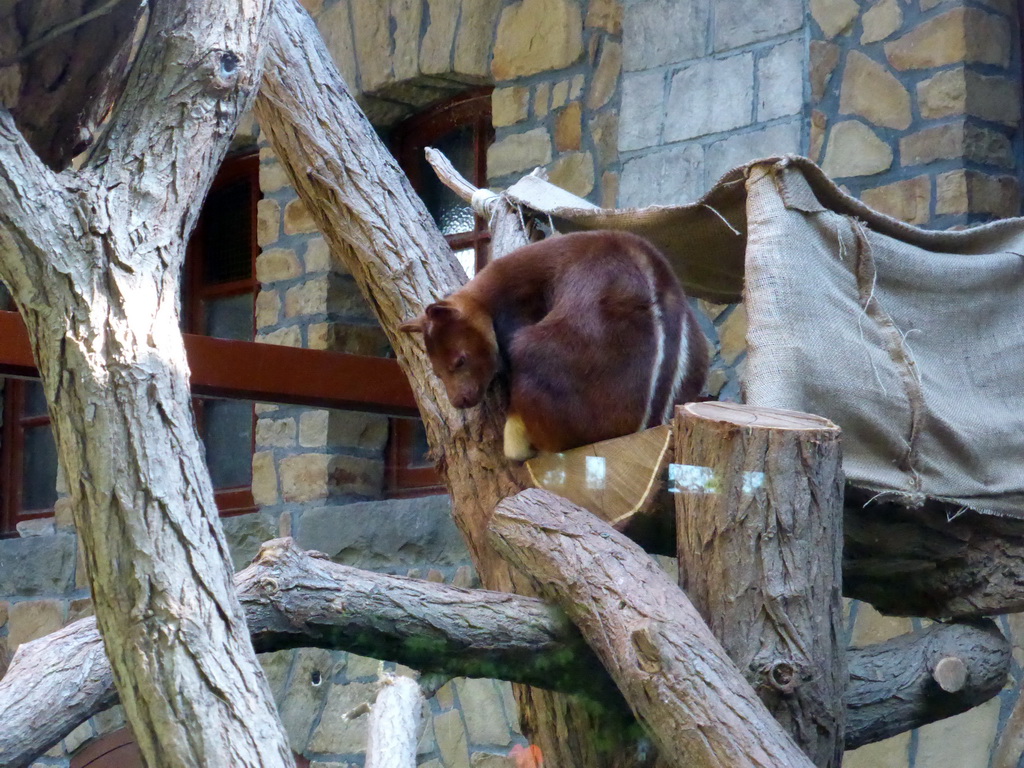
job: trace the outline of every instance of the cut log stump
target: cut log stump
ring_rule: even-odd
[[[824,418],[801,413],[724,403],[691,403],[677,408],[675,420],[675,457],[669,472],[675,503],[680,584],[723,646],[771,711],[818,766],[840,766],[843,747],[843,690],[846,681],[840,610],[843,479],[840,460],[839,428]]]

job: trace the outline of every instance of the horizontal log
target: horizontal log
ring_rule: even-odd
[[[374,573],[332,563],[316,553],[300,551],[289,538],[267,542],[254,563],[235,577],[257,651],[304,647],[343,650],[398,662],[425,672],[450,676],[491,677],[580,693],[614,707],[625,706],[608,676],[575,628],[561,612],[538,599],[481,590],[465,590],[446,585]],[[20,647],[0,685],[0,766],[27,765],[88,718],[116,702],[108,663],[93,618],[89,617]],[[904,660],[922,658],[909,635],[868,648],[849,651],[847,749],[884,737],[863,722],[889,719],[888,711],[908,706],[904,693],[933,679],[930,670]],[[937,625],[928,632],[939,636],[928,641],[942,658],[958,656],[958,648],[976,641],[949,643],[941,639],[946,633],[975,632],[993,657],[1005,659],[1003,668],[987,662],[980,677],[969,654],[959,654],[968,666],[966,687],[955,695],[959,710],[944,704],[941,689],[929,692],[929,707],[914,706],[914,719],[901,718],[909,729],[964,710],[997,692],[1009,666],[1009,646],[995,630],[981,626]],[[876,669],[916,669],[916,678],[903,677],[901,686],[892,687]]]
[[[852,650],[849,657],[850,678],[846,693],[846,748],[850,749],[881,740],[928,723],[964,712],[994,697],[1004,688],[1010,668],[1012,648],[992,620],[973,624],[934,624],[919,633],[909,633],[880,644]]]
[[[1019,566],[1024,558],[1024,519],[996,517],[933,501],[914,509],[873,497],[872,493],[848,485],[844,517],[844,595],[869,602],[885,614],[961,620],[1024,611],[1024,570]]]
[[[332,563],[319,553],[302,551],[288,538],[266,542],[252,564],[235,576],[255,647],[260,653],[287,648],[314,647],[338,649],[397,662],[426,673],[445,676],[490,677],[567,692],[582,693],[598,701],[621,701],[611,680],[593,672],[601,666],[571,623],[560,611],[538,599],[485,590],[469,590],[406,577],[386,575]]]

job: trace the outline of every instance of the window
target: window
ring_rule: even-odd
[[[255,298],[259,288],[255,275],[255,260],[259,250],[256,238],[256,208],[260,195],[258,176],[259,154],[249,153],[226,159],[213,183],[188,246],[183,284],[182,321],[183,332],[224,339],[252,341],[255,330]],[[251,488],[255,417],[252,401],[195,397],[193,401],[198,430],[203,443],[219,510],[223,516],[255,511]]]
[[[479,188],[487,186],[486,151],[494,136],[491,120],[491,88],[472,91],[434,106],[410,118],[393,130],[391,143],[395,155],[415,190],[421,197],[470,278],[487,262],[490,236],[486,221],[474,214],[473,209],[441,183],[425,159],[424,149],[431,146],[441,151],[464,177]],[[443,490],[443,485],[429,456],[425,430],[419,419],[392,419],[387,460],[388,495],[393,497],[422,495]]]
[[[10,378],[3,388],[3,426],[1,439],[0,470],[3,474],[2,499],[4,531],[14,531],[19,522],[50,516],[57,498],[57,455],[41,382]]]
[[[440,182],[424,157],[424,149],[429,146],[440,150],[466,179],[478,187],[487,186],[486,151],[494,136],[490,114],[491,88],[472,91],[432,107],[410,118],[396,127],[392,135],[392,146],[399,163],[456,254],[468,276],[472,277],[486,262],[490,237],[486,222],[474,214],[471,207]]]
[[[258,154],[252,153],[226,159],[212,185],[188,247],[183,285],[182,322],[184,332],[251,342],[254,334],[254,304],[257,287],[254,265],[258,249],[255,233],[258,195]],[[0,535],[15,535],[19,522],[51,516],[56,499],[57,455],[42,387],[38,381],[7,378],[3,388],[3,421],[0,433]],[[254,409],[251,401],[207,398],[194,399],[198,430],[203,441],[218,506],[222,514],[239,514],[256,510],[251,491],[251,459],[254,442]],[[15,309],[4,290],[0,294],[0,310]]]

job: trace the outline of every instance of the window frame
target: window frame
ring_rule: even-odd
[[[253,302],[249,341],[255,338],[255,302],[261,285],[256,277],[256,260],[260,251],[256,235],[257,205],[262,196],[259,181],[259,153],[254,149],[226,156],[208,191],[207,196],[242,180],[249,182],[249,203],[252,228],[250,243],[250,272],[248,278],[212,284],[204,283],[207,256],[204,246],[203,230],[211,221],[201,212],[195,228],[187,245],[183,281],[182,314],[183,330],[201,336],[206,323],[206,300],[251,294]],[[250,478],[249,486],[214,487],[214,495],[220,516],[229,517],[257,511]],[[192,401],[197,430],[202,440],[205,424],[205,402],[208,398],[194,396]],[[251,408],[251,425],[250,458],[256,451],[255,439],[257,419],[254,403]]]
[[[209,337],[186,332],[184,336],[185,350],[191,374],[190,383],[193,397],[244,400],[332,409],[360,411],[400,417],[419,417],[419,412],[408,380],[395,359]],[[7,435],[16,420],[7,416],[7,408],[13,401],[12,393],[25,387],[18,379],[39,379],[27,331],[20,313],[0,305],[0,376],[7,378],[3,393],[4,424],[0,429],[0,471],[0,537],[17,536],[16,522],[53,516],[52,510],[26,515],[9,516],[9,510],[16,509],[4,500],[13,490],[8,478],[16,478],[20,486],[20,465],[13,463],[9,449],[16,441]],[[256,510],[250,486],[240,489],[222,489],[218,493],[218,507],[223,517]],[[248,172],[255,172],[258,180],[258,154],[249,158]],[[254,238],[254,254],[260,249]]]
[[[467,91],[432,106],[408,118],[393,129],[390,139],[392,151],[417,194],[421,194],[424,186],[424,165],[422,161],[424,149],[455,130],[469,126],[473,127],[473,171],[468,181],[478,188],[485,188],[488,182],[486,163],[487,149],[494,139],[491,111],[492,87],[482,87]],[[411,467],[415,427],[413,421],[393,418],[390,422],[385,475],[385,495],[389,498],[407,498],[444,492],[446,488],[435,466]],[[476,273],[484,267],[489,257],[491,236],[486,220],[475,214],[473,231],[444,236],[454,252],[472,247]]]
[[[420,195],[423,188],[422,163],[424,149],[458,128],[473,126],[474,176],[466,180],[479,188],[487,187],[486,153],[488,147],[494,140],[491,112],[492,86],[467,91],[430,107],[405,120],[393,129],[390,142],[397,161],[408,177],[414,190]],[[475,226],[471,232],[454,234],[445,238],[454,251],[472,247],[475,252],[475,268],[477,272],[485,265],[489,255],[490,233],[486,221],[478,215],[474,217]]]
[[[3,424],[0,433],[0,477],[4,481],[0,490],[0,536],[17,534],[17,523],[50,517],[54,515],[54,507],[29,510],[22,510],[22,501],[24,492],[23,473],[25,433],[26,429],[50,426],[51,421],[48,413],[34,416],[24,416],[27,380],[12,377],[7,379],[3,391]]]

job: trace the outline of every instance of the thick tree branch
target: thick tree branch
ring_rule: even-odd
[[[577,693],[616,712],[626,709],[619,693],[573,624],[560,611],[538,599],[482,590],[466,590],[419,580],[373,573],[333,563],[316,553],[299,550],[291,539],[267,541],[253,564],[235,576],[255,647],[260,651],[307,647],[342,650],[398,662],[427,674],[496,678]],[[990,621],[977,625],[933,625],[922,635],[911,634],[849,653],[847,749],[892,736],[895,723],[902,731],[962,712],[997,694],[1010,668],[1009,645]],[[21,647],[0,684],[0,765],[16,766],[31,761],[84,721],[116,700],[109,666],[92,617]],[[966,666],[966,686],[946,694],[935,683],[933,671],[937,659],[961,658]]]
[[[294,185],[335,254],[343,259],[367,302],[389,336],[397,356],[414,387],[434,457],[451,490],[455,523],[461,529],[483,585],[492,589],[535,595],[529,579],[516,573],[492,549],[486,539],[486,524],[497,502],[525,486],[525,472],[509,463],[502,453],[503,397],[497,386],[474,410],[453,410],[418,340],[398,332],[399,324],[421,312],[425,305],[452,292],[465,279],[427,212],[349,94],[313,24],[295,0],[279,0],[271,33],[266,76],[257,104],[257,116]],[[612,723],[603,723],[573,702],[541,689],[516,687],[521,723],[528,738],[539,746],[553,765],[585,764],[592,768],[630,768],[643,764],[631,736]],[[522,244],[526,237],[502,237],[496,232],[491,245],[496,255],[509,243]]]
[[[501,503],[491,521],[492,541],[516,566],[540,579],[545,593],[558,602],[572,619],[617,684],[637,718],[655,742],[665,763],[676,768],[691,765],[742,768],[800,768],[814,765],[776,721],[734,665],[688,599],[641,548],[586,511],[546,491],[533,488]]]
[[[38,37],[28,42],[12,55],[0,60],[0,68],[4,68],[27,58],[56,39],[98,18],[108,14],[123,0],[107,0],[106,2],[90,11],[63,23],[57,24]]]
[[[108,127],[92,151],[82,172],[95,179],[103,198],[97,203],[125,215],[125,222],[111,221],[107,223],[118,236],[139,238],[142,234],[156,246],[156,254],[176,269],[183,258],[183,245],[193,227],[203,199],[240,119],[253,101],[262,73],[268,0],[240,12],[236,0],[196,3],[152,3],[150,22],[127,84]],[[161,241],[173,243],[175,247],[163,249]]]
[[[988,515],[935,502],[913,509],[878,498],[864,490],[848,487],[844,519],[844,594],[872,603],[885,614],[963,619],[1024,611],[1024,570],[1019,567],[1024,554],[1024,520]]]
[[[288,766],[294,763],[264,675],[254,655],[233,585],[230,561],[192,416],[187,367],[177,313],[179,277],[186,237],[199,210],[199,203],[260,78],[260,36],[271,0],[185,0],[151,4],[152,18],[134,73],[103,143],[82,172],[66,171],[56,178],[27,156],[25,146],[4,122],[6,147],[22,164],[14,169],[64,187],[46,200],[38,187],[22,186],[0,202],[1,215],[19,217],[5,229],[4,262],[30,336],[47,400],[61,463],[67,477],[99,626],[128,719],[148,765]],[[18,265],[37,261],[50,269],[41,279],[19,279]],[[47,240],[18,235],[35,229],[49,233]]]
[[[92,3],[51,3],[32,0],[5,0],[5,17],[2,23],[11,25],[13,33],[0,44],[0,68],[16,62],[20,83],[16,92],[8,94],[8,106],[26,139],[47,166],[58,171],[68,168],[73,157],[91,144],[102,122],[124,86],[137,25],[146,4],[140,0],[108,0]],[[88,5],[94,6],[92,10],[82,13]],[[22,40],[18,32],[31,36]]]
[[[67,195],[57,175],[42,163],[18,130],[11,114],[0,106],[0,279],[7,283],[15,295],[26,296],[41,279],[56,242],[54,231],[70,212]]]
[[[966,711],[997,695],[1006,683],[1011,661],[1011,646],[993,622],[987,620],[973,624],[934,624],[919,634],[910,633],[880,644],[852,650],[849,656],[849,683],[846,690],[846,749],[881,740],[916,727]],[[945,678],[942,669],[951,665],[963,674]]]

